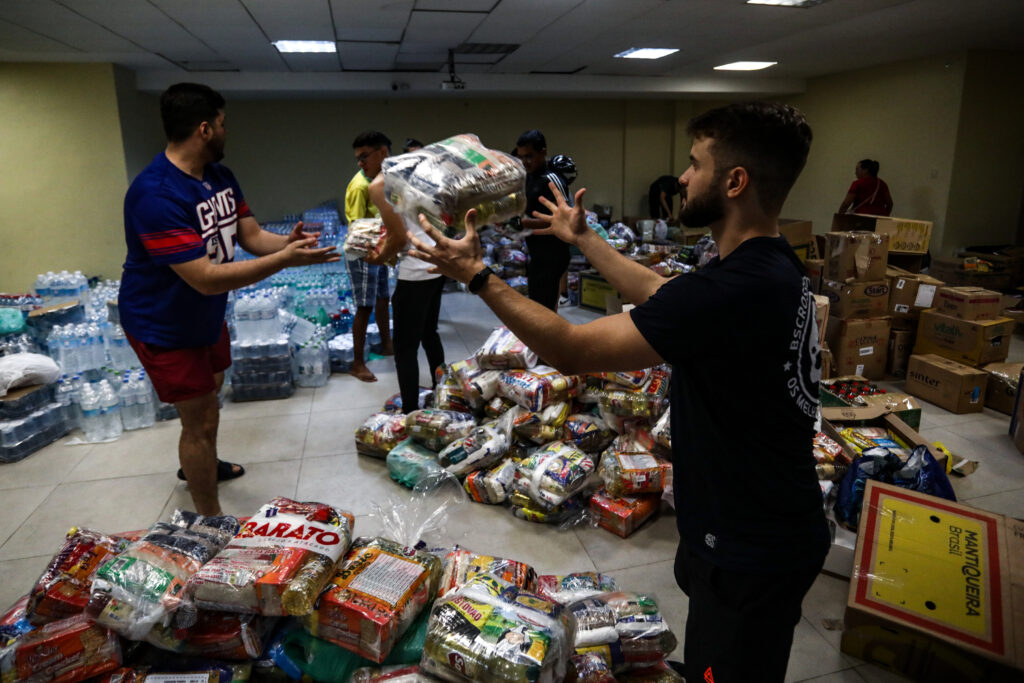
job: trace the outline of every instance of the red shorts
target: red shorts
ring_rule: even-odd
[[[160,399],[167,403],[174,403],[199,397],[218,390],[215,375],[224,371],[231,365],[229,332],[224,323],[219,340],[211,346],[173,349],[139,341],[126,333],[126,337],[148,375]]]

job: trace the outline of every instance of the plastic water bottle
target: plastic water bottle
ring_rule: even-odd
[[[120,415],[120,406],[117,395],[105,380],[100,383],[100,406],[102,421],[102,431],[104,439],[115,439],[121,436],[123,427]]]
[[[131,382],[130,378],[126,376],[122,379],[121,388],[118,395],[120,407],[121,420],[124,430],[134,430],[140,428],[140,422],[138,418],[137,401],[135,389]]]
[[[342,334],[350,333],[353,325],[354,316],[348,308],[342,308],[340,315],[340,328],[339,332]]]
[[[76,428],[78,424],[73,396],[74,389],[70,381],[65,374],[58,381],[56,392],[55,401],[61,405],[61,411],[62,417],[69,429]]]
[[[86,385],[82,390],[81,397],[81,427],[85,433],[86,440],[90,442],[95,442],[103,439],[103,427],[101,415],[100,400],[96,392],[90,386]]]
[[[262,334],[265,339],[272,339],[277,337],[280,332],[277,311],[277,304],[274,298],[270,296],[269,292],[265,292],[261,298],[261,310]]]
[[[140,427],[144,428],[152,426],[155,422],[156,418],[156,405],[157,401],[152,386],[144,372],[140,372],[137,376],[136,380],[137,392],[136,396],[138,406]]]

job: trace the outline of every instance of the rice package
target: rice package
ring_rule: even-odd
[[[490,469],[473,471],[468,474],[464,482],[464,488],[470,497],[476,502],[495,505],[506,503],[511,491],[516,469],[516,463],[512,458],[507,458]]]
[[[660,369],[656,368],[651,371],[651,377],[643,387],[636,390],[618,390],[606,391],[601,395],[600,404],[603,410],[622,417],[631,417],[654,418],[660,416],[663,409],[669,386],[669,375]]]
[[[550,509],[556,507],[575,494],[580,492],[587,486],[594,471],[594,462],[589,456],[575,446],[566,442],[557,441],[546,445],[531,454],[518,463],[514,484],[514,490],[520,492],[542,506]]]
[[[49,623],[22,635],[0,650],[0,682],[7,683],[29,682],[34,683],[73,683],[114,670],[121,666],[121,652],[120,641],[113,632],[93,622],[83,614]]]
[[[355,441],[356,449],[359,454],[377,458],[385,458],[390,450],[407,438],[406,427],[406,415],[400,412],[386,412],[376,413],[367,418],[355,433]]]
[[[348,230],[343,249],[348,259],[361,259],[375,252],[385,238],[385,228],[380,218],[359,218],[349,222]]]
[[[593,494],[590,500],[590,510],[593,518],[598,525],[624,538],[630,535],[645,521],[656,513],[659,507],[661,498],[660,494],[639,494],[617,498],[611,497],[606,491],[602,490]]]
[[[27,606],[27,619],[35,626],[82,613],[90,599],[90,590],[94,574],[107,561],[123,552],[129,545],[128,539],[105,535],[85,528],[72,528],[29,594]]]
[[[595,373],[596,376],[603,380],[609,381],[631,389],[638,389],[644,386],[649,380],[651,376],[651,369],[642,369],[644,370],[630,371],[607,372]]]
[[[449,444],[437,456],[438,463],[449,472],[457,476],[462,476],[479,469],[487,468],[499,461],[507,452],[510,444],[507,434],[495,424],[486,424],[476,428],[468,435]]]
[[[560,436],[562,440],[573,443],[583,451],[590,454],[599,453],[609,445],[615,435],[604,420],[600,416],[584,413],[575,413],[567,417],[560,430]]]
[[[203,516],[177,509],[169,522],[158,522],[122,553],[103,564],[94,576],[90,600],[86,612],[100,624],[131,640],[143,640],[150,629],[157,624],[168,625],[171,615],[182,604],[186,582],[219,552],[239,530],[238,520],[230,516]]]
[[[566,605],[590,597],[604,593],[617,591],[618,587],[614,579],[608,575],[592,572],[582,572],[563,575],[539,575],[537,592],[543,597],[559,604]]]
[[[537,355],[505,327],[499,327],[492,331],[489,337],[477,351],[475,356],[478,365],[481,370],[529,369],[537,365]]]
[[[591,597],[570,604],[567,609],[576,619],[575,649],[577,653],[596,652],[603,656],[615,672],[627,669],[653,665],[667,657],[677,646],[677,639],[660,613],[656,600],[650,595],[628,592],[612,592]]]
[[[416,443],[411,439],[407,439],[394,447],[387,455],[386,462],[390,477],[407,488],[414,488],[419,481],[425,477],[440,473],[444,469],[437,463],[437,454]]]
[[[533,412],[521,411],[512,422],[512,429],[514,434],[521,439],[540,445],[557,439],[561,429],[569,414],[569,403],[562,401],[548,406],[539,412]]]
[[[441,578],[441,561],[433,554],[416,550],[382,538],[360,538],[355,542],[322,595],[313,614],[303,618],[303,623],[311,634],[378,663],[383,662],[399,639],[434,598]]]
[[[195,605],[202,609],[262,614],[268,616],[299,616],[309,614],[317,597],[333,574],[336,564],[351,545],[354,518],[352,514],[322,503],[295,501],[278,496],[265,504],[244,525],[228,545],[194,575],[188,585]]]
[[[561,525],[583,520],[583,514],[587,508],[587,501],[585,496],[581,494],[570,497],[555,507],[551,507],[536,502],[521,492],[513,491],[508,498],[510,510],[514,516],[525,521],[541,524]]]
[[[672,466],[670,462],[656,458],[652,455],[645,453],[606,451],[602,456],[598,472],[605,485],[605,489],[610,496],[617,498],[626,495],[646,493],[660,493],[669,479]]]
[[[491,575],[485,574],[476,577],[459,590],[438,600],[432,610],[421,666],[424,672],[448,681],[479,681],[485,683],[561,683],[566,675],[568,658],[573,653],[574,623],[565,608]]]
[[[455,548],[445,556],[442,579],[438,595],[442,596],[465,585],[477,575],[488,574],[499,578],[503,581],[529,592],[536,591],[537,573],[530,565],[518,561],[503,559],[499,557],[478,554],[463,548]]]
[[[464,218],[468,209],[477,209],[477,225],[502,222],[525,212],[525,170],[521,163],[509,154],[485,147],[476,135],[459,134],[410,152],[385,159],[382,165],[385,191],[398,212],[413,221],[420,212],[436,227],[451,235],[464,232]]]
[[[532,369],[515,369],[502,372],[499,378],[498,391],[499,395],[512,401],[529,411],[538,412],[559,401],[565,401],[573,396],[577,382],[577,377],[563,375],[553,368],[546,366],[536,366]]]
[[[406,431],[409,437],[419,444],[435,452],[439,451],[457,439],[467,436],[477,426],[473,416],[463,412],[435,409],[423,409],[407,414],[406,419]]]
[[[657,444],[667,449],[671,449],[671,407],[665,409],[665,411],[657,421],[651,430],[651,434]]]

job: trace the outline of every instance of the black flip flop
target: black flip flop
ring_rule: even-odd
[[[245,469],[242,465],[236,465],[240,469],[236,472],[234,469],[236,466],[235,464],[224,461],[218,459],[217,464],[217,477],[219,482],[231,480],[240,477],[245,474]],[[184,481],[188,481],[182,469],[178,468],[177,475],[178,479]]]

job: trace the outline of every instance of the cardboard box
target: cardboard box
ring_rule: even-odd
[[[859,318],[841,319],[830,315],[827,334],[827,340],[835,361],[835,371],[838,376],[860,375],[872,380],[883,379],[885,370],[891,322],[888,317],[857,319]]]
[[[821,283],[823,279],[824,263],[824,259],[807,259],[804,264],[810,281],[810,288],[813,293],[817,294],[821,294]]]
[[[887,280],[844,283],[830,280],[823,280],[821,287],[821,294],[829,298],[831,314],[839,318],[864,318],[884,316],[888,308],[889,290],[889,285]]]
[[[827,327],[827,323],[830,312],[830,302],[828,297],[815,294],[813,297],[815,304],[815,320],[818,331],[819,346],[825,342],[825,336]]]
[[[894,326],[906,327],[911,325],[916,328],[921,311],[932,308],[937,290],[943,286],[944,282],[925,274],[915,273],[890,265],[887,269],[886,275],[890,285],[889,289],[888,314],[892,317]]]
[[[834,377],[834,358],[827,342],[823,342],[821,346],[821,359],[822,363],[821,376],[822,381]]]
[[[956,414],[982,412],[988,377],[986,372],[934,354],[922,355],[911,355],[908,366],[905,389],[907,393],[916,396]]]
[[[901,378],[905,377],[916,334],[916,330],[892,329],[890,333],[887,366],[887,373],[891,376]]]
[[[1018,391],[1015,401],[1010,426],[1009,433],[1019,451],[1024,452],[1024,392]],[[1022,378],[1024,378],[1024,373],[1022,373]]]
[[[843,282],[856,281],[877,281],[885,278],[887,260],[888,236],[862,231],[860,232],[831,232],[826,235],[826,249],[823,279]]]
[[[581,272],[580,277],[581,296],[579,305],[597,310],[603,313],[607,311],[610,298],[613,304],[617,300],[621,309],[621,297],[611,284],[596,272]]]
[[[785,219],[779,218],[778,223],[779,233],[784,236],[791,247],[801,261],[804,262],[810,257],[810,245],[813,239],[812,221],[808,220],[794,219]]]
[[[1007,270],[982,271],[964,268],[968,265],[965,258],[934,258],[929,267],[929,273],[933,276],[952,286],[974,286],[999,291],[1010,289],[1013,281],[1013,274]]]
[[[928,251],[933,222],[903,218],[857,214],[835,214],[833,218],[832,231],[868,231],[887,235],[889,239],[889,251],[894,253],[915,254],[923,254]]]
[[[997,683],[1024,680],[1024,614],[1020,601],[1024,591],[1024,522],[871,480],[866,487],[841,642],[841,651],[919,681],[981,681]]]
[[[945,315],[932,308],[921,313],[914,350],[914,354],[936,354],[969,365],[976,367],[989,363],[1005,360],[1008,354],[1014,326],[1014,322],[1008,318],[980,321],[967,321]]]
[[[1014,411],[1014,407],[1020,384],[1020,377],[1024,368],[1024,363],[1016,362],[1008,363],[992,363],[985,365],[982,369],[989,374],[984,406],[1011,416]]]
[[[898,392],[889,392],[871,395],[857,396],[852,402],[843,398],[833,391],[832,387],[836,382],[851,381],[869,381],[865,378],[857,375],[827,379],[823,378],[820,384],[819,398],[822,408],[849,407],[869,407],[881,409],[885,413],[890,413],[896,415],[912,429],[916,430],[920,428],[921,410],[920,406],[914,398],[907,394]]]
[[[965,320],[989,320],[1001,317],[1002,305],[1002,298],[1000,292],[967,286],[946,286],[939,288],[935,298],[935,308],[944,314]]]
[[[928,441],[894,413],[881,406],[847,406],[843,407],[822,407],[822,431],[840,444],[851,461],[861,456],[839,433],[840,430],[848,426],[866,426],[883,427],[897,436],[912,449],[922,445],[929,446]],[[930,449],[936,460],[945,465],[945,456],[934,449]]]

